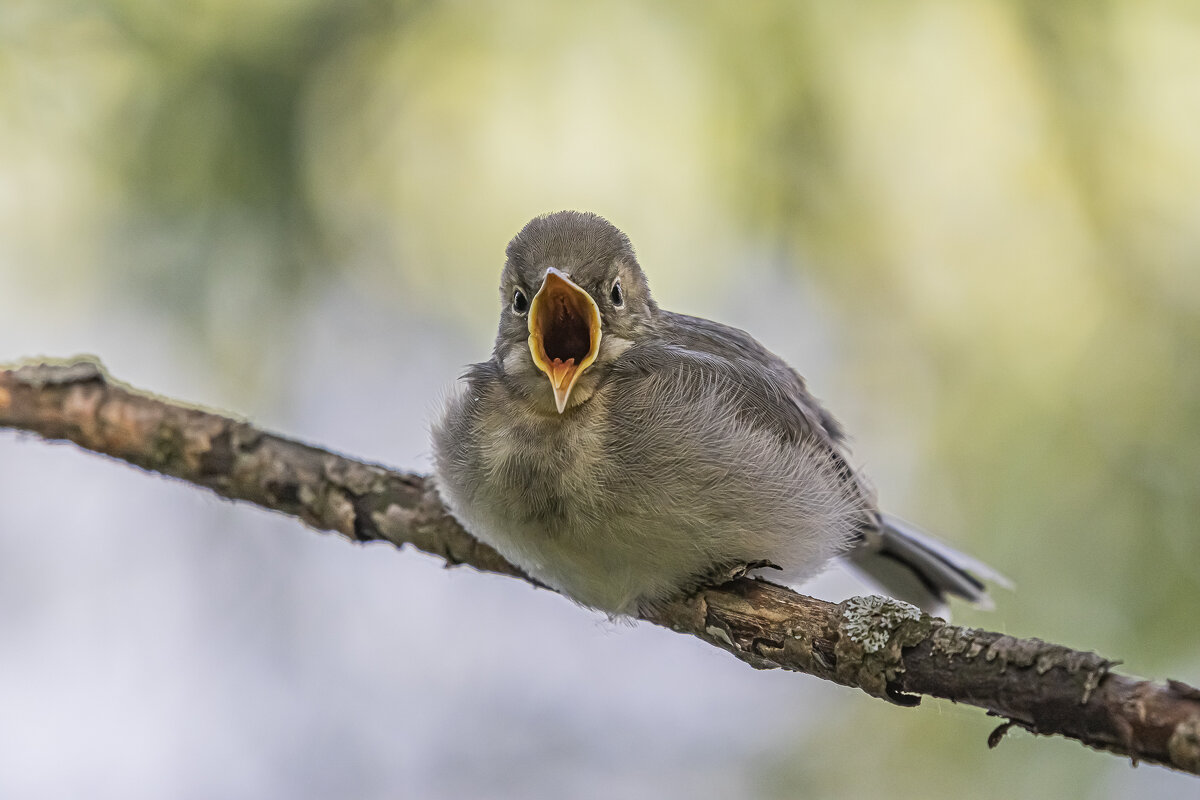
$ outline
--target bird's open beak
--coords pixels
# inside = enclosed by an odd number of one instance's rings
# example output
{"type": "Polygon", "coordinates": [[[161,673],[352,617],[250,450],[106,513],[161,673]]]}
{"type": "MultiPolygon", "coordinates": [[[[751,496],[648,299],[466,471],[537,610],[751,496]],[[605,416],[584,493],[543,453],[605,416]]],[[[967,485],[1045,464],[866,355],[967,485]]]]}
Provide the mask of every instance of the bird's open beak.
{"type": "Polygon", "coordinates": [[[553,389],[556,405],[560,415],[565,409],[571,392],[578,378],[596,360],[601,338],[601,319],[598,307],[590,295],[557,269],[550,268],[531,304],[528,319],[529,345],[535,365],[548,376],[553,389]]]}

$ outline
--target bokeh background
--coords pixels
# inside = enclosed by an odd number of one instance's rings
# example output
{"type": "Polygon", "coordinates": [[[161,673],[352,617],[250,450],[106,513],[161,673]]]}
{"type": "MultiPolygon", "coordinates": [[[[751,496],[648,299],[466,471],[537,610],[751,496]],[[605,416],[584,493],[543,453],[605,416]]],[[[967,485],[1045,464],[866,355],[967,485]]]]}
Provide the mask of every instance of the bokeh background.
{"type": "MultiPolygon", "coordinates": [[[[427,425],[464,364],[487,357],[498,311],[496,287],[505,243],[531,215],[566,207],[598,211],[630,233],[662,305],[743,326],[797,366],[847,425],[886,505],[993,564],[1018,584],[990,614],[960,607],[957,621],[1099,650],[1137,674],[1200,681],[1200,6],[1192,0],[664,4],[254,0],[5,0],[0,6],[0,359],[93,352],[129,383],[245,416],[269,428],[402,468],[428,469],[427,425]]],[[[1018,732],[989,752],[984,737],[997,723],[979,711],[931,701],[910,712],[801,676],[754,672],[714,648],[646,626],[618,625],[516,581],[442,568],[425,556],[344,542],[74,450],[0,432],[0,798],[911,797],[1200,797],[1196,780],[1018,732]]],[[[836,569],[808,588],[834,600],[866,589],[836,569]]]]}

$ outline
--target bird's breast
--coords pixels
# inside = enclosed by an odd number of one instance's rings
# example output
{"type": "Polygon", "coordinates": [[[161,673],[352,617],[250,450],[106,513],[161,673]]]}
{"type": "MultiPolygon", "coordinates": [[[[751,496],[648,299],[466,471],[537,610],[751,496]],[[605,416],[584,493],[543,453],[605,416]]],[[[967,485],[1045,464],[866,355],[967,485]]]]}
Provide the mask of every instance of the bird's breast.
{"type": "Polygon", "coordinates": [[[597,403],[590,402],[584,407],[572,409],[566,414],[550,417],[540,414],[499,414],[484,428],[492,431],[481,454],[491,485],[491,492],[520,524],[543,524],[547,536],[569,535],[598,514],[605,503],[605,438],[603,414],[597,403]]]}

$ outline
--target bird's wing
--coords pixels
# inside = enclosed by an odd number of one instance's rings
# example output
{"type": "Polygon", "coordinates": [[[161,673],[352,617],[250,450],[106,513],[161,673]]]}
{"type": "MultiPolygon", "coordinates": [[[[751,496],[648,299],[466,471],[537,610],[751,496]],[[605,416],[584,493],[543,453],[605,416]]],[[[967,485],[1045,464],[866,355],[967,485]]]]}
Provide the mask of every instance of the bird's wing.
{"type": "Polygon", "coordinates": [[[663,321],[668,334],[634,346],[620,358],[618,374],[651,376],[674,370],[699,376],[715,390],[736,395],[735,411],[749,424],[770,430],[788,440],[814,440],[826,445],[841,456],[845,456],[844,435],[838,422],[809,392],[802,377],[785,362],[744,331],[707,320],[663,311],[663,321]]]}
{"type": "MultiPolygon", "coordinates": [[[[859,535],[869,540],[879,528],[874,490],[850,464],[842,428],[809,392],[801,376],[744,331],[706,320],[662,311],[668,335],[654,337],[628,349],[614,366],[615,379],[632,382],[619,393],[628,405],[640,394],[653,393],[679,401],[683,406],[694,405],[688,393],[710,392],[721,396],[728,411],[743,423],[810,452],[814,444],[827,455],[846,487],[860,498],[865,511],[859,535]]],[[[637,407],[627,409],[637,414],[637,407]]]]}
{"type": "Polygon", "coordinates": [[[465,471],[471,475],[468,485],[479,480],[473,471],[480,468],[482,450],[487,442],[485,426],[489,409],[494,408],[498,400],[508,395],[501,365],[494,359],[470,365],[465,369],[455,390],[445,397],[443,411],[432,430],[435,457],[439,473],[443,475],[465,471]]]}

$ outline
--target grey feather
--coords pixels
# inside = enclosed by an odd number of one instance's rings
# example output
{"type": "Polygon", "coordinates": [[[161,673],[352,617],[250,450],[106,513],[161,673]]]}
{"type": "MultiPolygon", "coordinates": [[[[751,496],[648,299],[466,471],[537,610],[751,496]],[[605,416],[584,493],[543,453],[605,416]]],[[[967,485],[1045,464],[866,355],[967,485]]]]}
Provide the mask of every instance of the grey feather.
{"type": "Polygon", "coordinates": [[[954,596],[989,610],[994,606],[986,588],[984,580],[1012,589],[1012,583],[998,572],[895,517],[881,513],[881,526],[848,553],[849,564],[893,596],[919,606],[938,616],[948,617],[947,596],[954,596]]]}
{"type": "Polygon", "coordinates": [[[716,575],[756,561],[779,565],[792,583],[814,575],[836,556],[845,555],[888,587],[927,608],[938,609],[947,592],[982,604],[988,596],[972,573],[982,566],[878,513],[870,486],[850,467],[840,426],[809,392],[798,373],[744,332],[710,321],[667,312],[656,305],[628,238],[605,220],[592,214],[562,212],[534,219],[510,242],[501,283],[502,312],[492,359],[468,368],[461,388],[434,427],[435,470],[442,498],[466,529],[537,578],[582,603],[612,613],[630,613],[688,591],[716,575]],[[602,332],[596,363],[580,374],[564,413],[557,413],[549,383],[531,359],[527,321],[509,302],[516,290],[532,298],[550,266],[563,271],[598,304],[602,332]],[[611,301],[611,287],[619,279],[623,288],[622,304],[611,301]]]}

